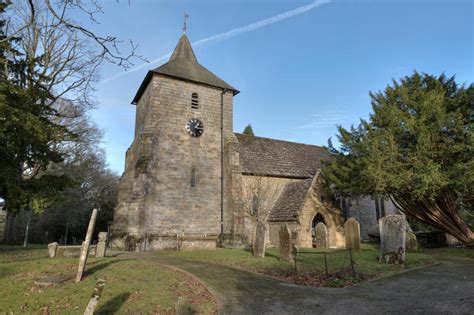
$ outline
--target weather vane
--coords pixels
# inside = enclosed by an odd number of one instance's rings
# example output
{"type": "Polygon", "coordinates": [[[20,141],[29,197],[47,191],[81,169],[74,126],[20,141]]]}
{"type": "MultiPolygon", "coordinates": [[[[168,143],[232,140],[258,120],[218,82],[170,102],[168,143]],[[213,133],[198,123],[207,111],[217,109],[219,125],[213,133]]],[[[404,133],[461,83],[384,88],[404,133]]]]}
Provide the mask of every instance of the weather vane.
{"type": "Polygon", "coordinates": [[[189,16],[185,11],[184,14],[184,19],[183,30],[183,34],[186,34],[187,28],[187,20],[189,16]]]}

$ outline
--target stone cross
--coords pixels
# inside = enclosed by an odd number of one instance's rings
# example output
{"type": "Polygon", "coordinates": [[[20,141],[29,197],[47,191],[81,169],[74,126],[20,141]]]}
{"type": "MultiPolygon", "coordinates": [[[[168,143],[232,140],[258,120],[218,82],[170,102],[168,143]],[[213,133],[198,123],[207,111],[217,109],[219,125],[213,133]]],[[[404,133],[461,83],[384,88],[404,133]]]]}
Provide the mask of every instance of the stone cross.
{"type": "Polygon", "coordinates": [[[315,239],[316,247],[319,248],[327,248],[327,229],[325,224],[321,222],[320,222],[316,224],[315,231],[315,239]]]}
{"type": "Polygon", "coordinates": [[[252,251],[253,251],[253,256],[256,257],[263,258],[265,255],[266,235],[266,227],[264,223],[258,222],[256,228],[256,232],[255,239],[254,239],[252,251]]]}
{"type": "Polygon", "coordinates": [[[292,253],[291,235],[286,224],[282,224],[279,231],[279,246],[280,260],[286,261],[289,262],[293,260],[292,253]]]}
{"type": "Polygon", "coordinates": [[[406,242],[406,220],[404,215],[392,214],[379,219],[379,223],[381,243],[381,252],[380,261],[382,262],[398,264],[404,264],[405,260],[406,242]]]}
{"type": "Polygon", "coordinates": [[[98,236],[98,242],[96,248],[96,257],[105,257],[106,253],[107,237],[108,233],[106,232],[100,232],[98,236]]]}
{"type": "Polygon", "coordinates": [[[89,252],[89,248],[93,234],[94,229],[97,216],[97,209],[93,209],[93,210],[88,227],[86,238],[82,245],[79,263],[78,270],[76,278],[76,283],[81,281],[85,268],[89,252]]]}
{"type": "Polygon", "coordinates": [[[350,218],[344,223],[345,239],[346,245],[346,249],[359,250],[360,250],[360,225],[358,221],[354,218],[350,218]]]}

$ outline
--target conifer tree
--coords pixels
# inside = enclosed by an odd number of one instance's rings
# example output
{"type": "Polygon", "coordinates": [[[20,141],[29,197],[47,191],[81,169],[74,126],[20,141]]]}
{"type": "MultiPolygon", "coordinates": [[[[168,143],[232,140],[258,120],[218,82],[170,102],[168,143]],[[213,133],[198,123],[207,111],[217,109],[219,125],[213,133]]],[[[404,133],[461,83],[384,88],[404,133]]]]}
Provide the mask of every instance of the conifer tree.
{"type": "Polygon", "coordinates": [[[415,72],[410,76],[403,77],[399,82],[395,81],[382,92],[370,94],[373,111],[368,121],[362,120],[359,126],[347,130],[339,126],[338,140],[341,146],[337,150],[330,142],[329,147],[334,159],[324,167],[323,172],[325,176],[342,195],[354,197],[366,195],[382,196],[391,198],[401,211],[413,218],[451,234],[464,243],[473,243],[474,234],[463,220],[460,213],[474,214],[474,83],[464,87],[457,84],[454,77],[448,77],[443,74],[438,77],[415,72]]]}
{"type": "MultiPolygon", "coordinates": [[[[51,95],[44,87],[38,84],[34,72],[25,70],[29,66],[25,56],[20,54],[14,47],[18,39],[14,38],[6,40],[6,36],[3,32],[5,21],[1,20],[0,25],[0,62],[2,66],[0,73],[0,195],[5,201],[5,208],[9,211],[16,211],[27,208],[37,210],[43,209],[58,190],[68,183],[66,176],[42,173],[50,163],[59,162],[64,158],[54,144],[75,137],[66,128],[54,122],[52,118],[57,114],[51,102],[51,95]]],[[[4,13],[7,4],[0,3],[0,13],[4,13]]]]}
{"type": "Polygon", "coordinates": [[[247,135],[254,136],[254,134],[251,124],[248,124],[245,128],[243,132],[244,135],[247,135]]]}

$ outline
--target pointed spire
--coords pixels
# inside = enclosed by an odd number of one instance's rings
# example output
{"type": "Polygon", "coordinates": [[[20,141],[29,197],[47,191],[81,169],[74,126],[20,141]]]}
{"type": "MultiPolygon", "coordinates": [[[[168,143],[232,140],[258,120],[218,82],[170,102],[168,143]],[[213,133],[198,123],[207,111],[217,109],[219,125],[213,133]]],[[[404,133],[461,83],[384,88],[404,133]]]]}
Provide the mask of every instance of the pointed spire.
{"type": "Polygon", "coordinates": [[[199,64],[186,34],[183,34],[178,43],[168,62],[148,72],[147,76],[142,83],[131,104],[137,104],[147,85],[154,73],[163,76],[171,77],[175,79],[193,82],[230,91],[235,95],[239,93],[239,91],[199,64]]]}
{"type": "Polygon", "coordinates": [[[183,34],[180,39],[172,55],[171,56],[169,62],[174,61],[179,59],[197,63],[197,59],[194,53],[190,43],[186,35],[184,34],[183,34]]]}

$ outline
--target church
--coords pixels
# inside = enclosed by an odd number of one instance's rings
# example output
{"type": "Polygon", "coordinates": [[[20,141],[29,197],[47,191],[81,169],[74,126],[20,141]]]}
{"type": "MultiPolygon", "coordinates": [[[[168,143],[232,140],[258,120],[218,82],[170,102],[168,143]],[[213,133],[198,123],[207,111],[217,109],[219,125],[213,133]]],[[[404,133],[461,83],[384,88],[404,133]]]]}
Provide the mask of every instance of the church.
{"type": "Polygon", "coordinates": [[[315,225],[321,222],[327,227],[327,247],[344,247],[344,221],[349,217],[356,217],[361,224],[361,237],[367,239],[370,228],[376,227],[379,216],[397,211],[390,202],[369,197],[351,201],[337,200],[325,184],[320,171],[323,161],[330,158],[329,152],[323,147],[233,133],[233,100],[240,92],[201,65],[197,60],[187,36],[183,33],[168,62],[147,73],[131,103],[136,106],[135,132],[133,142],[126,152],[125,169],[120,181],[118,199],[111,231],[111,246],[134,251],[144,251],[166,249],[213,249],[219,246],[232,247],[250,246],[255,236],[256,222],[265,224],[267,231],[266,241],[269,246],[277,246],[280,226],[285,223],[290,229],[294,244],[303,247],[313,247],[315,225]]]}

